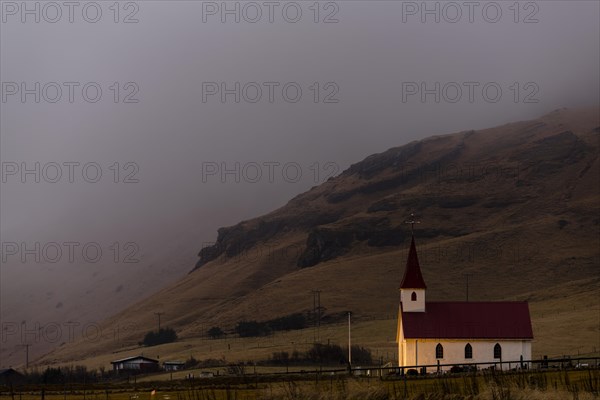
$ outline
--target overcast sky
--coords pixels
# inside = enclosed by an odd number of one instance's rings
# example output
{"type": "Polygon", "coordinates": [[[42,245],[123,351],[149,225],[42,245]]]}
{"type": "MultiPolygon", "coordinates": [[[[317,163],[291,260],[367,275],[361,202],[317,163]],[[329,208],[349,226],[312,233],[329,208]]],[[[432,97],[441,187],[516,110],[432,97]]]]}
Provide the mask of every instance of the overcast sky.
{"type": "MultiPolygon", "coordinates": [[[[2,174],[0,231],[2,243],[95,242],[106,250],[112,242],[137,244],[140,254],[155,253],[183,235],[195,243],[188,251],[196,254],[202,243],[216,239],[216,229],[269,211],[367,156],[426,136],[487,127],[535,117],[558,108],[599,104],[599,3],[595,1],[463,2],[342,1],[332,2],[224,2],[160,1],[130,2],[74,2],[72,7],[58,2],[2,2],[1,36],[1,148],[2,174]]],[[[2,279],[2,312],[12,303],[5,293],[12,282],[2,279]]],[[[2,269],[21,263],[18,255],[4,256],[2,269]]],[[[187,273],[193,264],[176,267],[176,274],[187,273]]],[[[33,290],[23,283],[20,291],[33,290]]]]}

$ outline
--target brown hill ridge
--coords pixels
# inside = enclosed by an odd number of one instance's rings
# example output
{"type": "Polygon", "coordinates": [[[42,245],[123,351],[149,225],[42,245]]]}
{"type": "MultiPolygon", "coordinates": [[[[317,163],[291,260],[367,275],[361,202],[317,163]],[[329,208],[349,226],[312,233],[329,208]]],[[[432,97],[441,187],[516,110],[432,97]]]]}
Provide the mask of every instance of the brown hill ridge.
{"type": "MultiPolygon", "coordinates": [[[[195,270],[210,262],[243,255],[258,245],[291,232],[308,232],[295,264],[302,269],[346,255],[357,244],[363,243],[370,247],[388,247],[405,244],[407,232],[402,223],[411,209],[425,216],[440,215],[442,220],[435,219],[435,224],[425,224],[418,232],[418,237],[430,239],[461,237],[487,228],[487,223],[498,210],[519,215],[519,211],[528,210],[519,217],[530,221],[550,215],[556,216],[573,210],[574,202],[597,200],[597,171],[591,171],[597,164],[599,128],[594,121],[598,110],[576,111],[562,109],[535,121],[523,122],[477,132],[470,131],[418,141],[371,156],[352,166],[337,177],[293,199],[284,207],[267,215],[229,227],[219,229],[215,245],[201,249],[195,270]],[[444,220],[458,218],[465,208],[479,216],[476,224],[446,224],[444,220]],[[545,193],[553,183],[560,184],[553,193],[545,193]],[[578,123],[573,133],[564,123],[578,123]],[[544,207],[531,207],[535,203],[544,207]]],[[[598,216],[589,214],[593,224],[598,224],[598,216]]]]}
{"type": "MultiPolygon", "coordinates": [[[[197,266],[181,281],[118,313],[103,324],[103,338],[64,345],[42,359],[40,363],[71,362],[118,351],[140,353],[135,344],[156,324],[155,312],[164,312],[162,324],[172,326],[184,341],[202,335],[213,325],[230,331],[239,320],[265,320],[294,313],[312,311],[312,289],[322,289],[321,302],[325,309],[324,319],[334,320],[337,314],[352,309],[357,321],[395,317],[399,287],[411,231],[404,222],[412,211],[422,220],[415,230],[420,261],[430,300],[463,300],[465,272],[471,276],[471,300],[530,299],[535,330],[548,317],[545,305],[562,298],[586,317],[585,325],[576,341],[588,347],[598,346],[598,300],[590,306],[588,293],[597,293],[598,283],[600,214],[599,109],[560,109],[535,120],[508,124],[493,128],[431,137],[367,157],[328,181],[290,200],[284,207],[263,216],[221,229],[214,245],[200,250],[197,266]],[[114,331],[120,331],[119,340],[115,340],[114,331]]],[[[559,338],[537,331],[534,352],[551,352],[559,338]]]]}

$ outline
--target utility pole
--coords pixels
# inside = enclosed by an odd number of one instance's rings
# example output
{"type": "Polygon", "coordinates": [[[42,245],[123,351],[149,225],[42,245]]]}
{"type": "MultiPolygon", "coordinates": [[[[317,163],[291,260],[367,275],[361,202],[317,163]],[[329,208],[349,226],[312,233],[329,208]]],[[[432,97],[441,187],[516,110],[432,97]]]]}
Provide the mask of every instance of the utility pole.
{"type": "Polygon", "coordinates": [[[313,296],[313,311],[312,315],[313,321],[313,343],[316,343],[316,299],[315,292],[313,289],[311,292],[313,296]]]}
{"type": "Polygon", "coordinates": [[[29,350],[30,344],[23,344],[26,350],[26,364],[25,368],[28,369],[29,359],[29,350]]]}
{"type": "Polygon", "coordinates": [[[351,313],[349,310],[348,315],[348,361],[350,367],[352,363],[351,352],[351,313]]]}
{"type": "Polygon", "coordinates": [[[156,312],[153,314],[157,315],[158,319],[158,332],[160,332],[161,326],[161,315],[164,315],[164,312],[156,312]]]}
{"type": "Polygon", "coordinates": [[[320,329],[321,309],[320,298],[321,290],[312,290],[311,292],[313,295],[313,316],[314,338],[314,343],[317,343],[317,341],[320,341],[320,329]]]}
{"type": "Polygon", "coordinates": [[[464,273],[466,274],[462,274],[466,277],[466,301],[469,302],[469,277],[473,275],[474,274],[468,273],[464,273]]]}
{"type": "Polygon", "coordinates": [[[321,311],[322,311],[321,307],[320,298],[321,290],[317,290],[317,338],[320,343],[320,329],[321,311]]]}

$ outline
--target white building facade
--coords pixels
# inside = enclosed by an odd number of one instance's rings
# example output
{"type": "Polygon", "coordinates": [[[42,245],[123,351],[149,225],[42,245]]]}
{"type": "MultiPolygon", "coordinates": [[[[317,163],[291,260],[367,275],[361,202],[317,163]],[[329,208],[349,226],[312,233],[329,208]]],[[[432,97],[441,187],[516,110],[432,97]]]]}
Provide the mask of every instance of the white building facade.
{"type": "MultiPolygon", "coordinates": [[[[439,362],[441,370],[449,370],[452,365],[464,365],[472,363],[486,363],[477,367],[481,368],[492,367],[498,369],[509,369],[522,366],[518,362],[521,358],[525,361],[531,360],[531,340],[497,340],[467,339],[406,339],[400,338],[399,349],[399,366],[407,367],[412,366],[436,366],[439,362]],[[508,364],[500,363],[507,360],[508,364]]],[[[525,362],[523,366],[529,364],[525,362]]]]}

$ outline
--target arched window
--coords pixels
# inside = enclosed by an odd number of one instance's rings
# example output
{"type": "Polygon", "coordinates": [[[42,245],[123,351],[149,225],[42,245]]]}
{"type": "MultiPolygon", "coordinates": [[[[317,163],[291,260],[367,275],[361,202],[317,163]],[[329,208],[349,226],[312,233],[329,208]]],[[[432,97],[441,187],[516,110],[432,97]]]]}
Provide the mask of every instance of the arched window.
{"type": "Polygon", "coordinates": [[[415,301],[417,300],[417,296],[416,292],[412,292],[411,297],[411,301],[415,301]]]}
{"type": "Polygon", "coordinates": [[[493,350],[495,360],[496,359],[501,359],[502,357],[502,349],[499,343],[496,343],[493,350]]]}
{"type": "Polygon", "coordinates": [[[442,359],[444,357],[443,354],[443,347],[439,342],[436,347],[436,359],[442,359]]]}
{"type": "Polygon", "coordinates": [[[465,358],[466,359],[472,359],[473,357],[473,352],[472,347],[469,343],[467,344],[466,345],[464,350],[465,358]]]}

